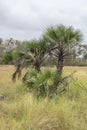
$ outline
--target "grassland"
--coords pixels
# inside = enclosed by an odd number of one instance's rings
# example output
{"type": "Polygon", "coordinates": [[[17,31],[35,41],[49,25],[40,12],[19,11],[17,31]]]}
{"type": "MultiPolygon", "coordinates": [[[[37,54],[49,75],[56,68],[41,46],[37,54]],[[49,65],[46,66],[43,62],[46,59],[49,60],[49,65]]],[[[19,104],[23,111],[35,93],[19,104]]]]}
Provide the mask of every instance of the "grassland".
{"type": "Polygon", "coordinates": [[[11,81],[11,77],[14,70],[14,66],[0,66],[0,94],[4,95],[5,99],[2,101],[0,101],[0,130],[87,130],[87,67],[65,67],[64,70],[64,75],[70,74],[71,72],[76,71],[76,72],[73,77],[77,79],[75,83],[71,82],[69,84],[69,94],[68,92],[62,95],[50,100],[46,98],[44,99],[39,100],[35,99],[35,97],[27,91],[26,87],[20,82],[22,81],[16,81],[18,82],[14,83],[11,81]]]}

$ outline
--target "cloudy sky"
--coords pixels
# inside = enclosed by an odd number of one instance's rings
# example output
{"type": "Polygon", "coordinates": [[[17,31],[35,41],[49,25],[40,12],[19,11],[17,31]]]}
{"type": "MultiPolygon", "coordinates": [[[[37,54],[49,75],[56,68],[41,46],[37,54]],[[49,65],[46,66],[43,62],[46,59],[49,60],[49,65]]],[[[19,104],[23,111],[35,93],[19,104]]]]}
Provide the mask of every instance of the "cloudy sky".
{"type": "Polygon", "coordinates": [[[74,26],[74,28],[79,29],[81,30],[84,35],[84,42],[86,42],[87,43],[86,33],[87,35],[87,0],[0,0],[0,37],[4,39],[6,39],[12,37],[15,39],[22,40],[28,39],[27,40],[34,38],[39,38],[43,32],[44,32],[47,27],[52,26],[59,24],[70,25],[74,26]]]}

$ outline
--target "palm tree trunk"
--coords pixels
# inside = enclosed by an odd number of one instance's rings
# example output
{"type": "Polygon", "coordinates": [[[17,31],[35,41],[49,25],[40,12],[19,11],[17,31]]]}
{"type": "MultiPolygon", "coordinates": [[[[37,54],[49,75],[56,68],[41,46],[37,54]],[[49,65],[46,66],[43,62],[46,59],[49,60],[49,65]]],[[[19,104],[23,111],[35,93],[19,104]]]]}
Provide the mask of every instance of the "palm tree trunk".
{"type": "Polygon", "coordinates": [[[58,74],[60,74],[61,76],[63,69],[63,57],[64,59],[63,55],[63,51],[62,50],[59,52],[58,59],[58,64],[57,68],[58,74]]]}
{"type": "Polygon", "coordinates": [[[58,73],[62,74],[63,66],[63,61],[59,60],[58,61],[58,73]]]}
{"type": "Polygon", "coordinates": [[[41,68],[40,70],[41,66],[39,62],[40,61],[36,61],[35,65],[35,69],[37,72],[41,72],[41,68]]]}

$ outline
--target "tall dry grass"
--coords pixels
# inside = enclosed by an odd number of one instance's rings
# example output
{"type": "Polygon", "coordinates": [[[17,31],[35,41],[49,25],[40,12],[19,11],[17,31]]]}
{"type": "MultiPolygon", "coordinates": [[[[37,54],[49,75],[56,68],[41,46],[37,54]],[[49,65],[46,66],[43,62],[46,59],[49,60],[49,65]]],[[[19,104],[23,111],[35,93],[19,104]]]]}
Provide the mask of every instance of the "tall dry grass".
{"type": "Polygon", "coordinates": [[[21,81],[16,80],[18,81],[14,84],[11,80],[11,76],[14,70],[14,66],[1,66],[0,69],[0,94],[2,94],[6,97],[3,101],[0,101],[0,130],[87,130],[87,92],[86,88],[87,84],[87,67],[65,67],[64,70],[64,75],[66,75],[70,73],[75,70],[76,70],[75,76],[77,79],[76,83],[74,83],[70,82],[69,87],[69,93],[66,93],[60,96],[56,96],[55,98],[51,100],[47,98],[43,99],[35,99],[35,97],[27,91],[26,86],[24,86],[21,82],[21,81]]]}

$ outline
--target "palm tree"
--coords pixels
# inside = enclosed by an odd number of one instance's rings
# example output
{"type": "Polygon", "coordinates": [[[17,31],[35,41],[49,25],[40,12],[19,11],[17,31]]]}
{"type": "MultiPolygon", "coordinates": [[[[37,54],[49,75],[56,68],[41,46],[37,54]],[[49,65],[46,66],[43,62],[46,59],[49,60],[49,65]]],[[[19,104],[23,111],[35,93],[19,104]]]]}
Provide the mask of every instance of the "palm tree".
{"type": "MultiPolygon", "coordinates": [[[[39,72],[41,71],[41,66],[44,60],[48,57],[50,48],[46,41],[42,39],[40,40],[36,41],[38,40],[26,41],[25,41],[21,44],[19,46],[16,53],[17,54],[17,58],[15,63],[16,69],[16,70],[13,75],[13,81],[16,77],[18,73],[18,78],[21,74],[21,71],[25,68],[30,66],[28,65],[33,65],[36,71],[39,72]]],[[[24,77],[25,78],[27,74],[27,72],[24,77]]]]}
{"type": "Polygon", "coordinates": [[[73,30],[75,29],[71,26],[67,27],[63,25],[59,25],[55,27],[51,27],[47,29],[44,35],[44,36],[47,40],[48,41],[53,45],[51,46],[54,46],[52,50],[53,55],[57,57],[57,67],[58,73],[62,74],[63,67],[63,63],[65,55],[66,55],[67,49],[70,45],[71,48],[73,45],[80,44],[78,43],[82,41],[82,35],[80,31],[78,30],[73,30]]]}
{"type": "Polygon", "coordinates": [[[49,55],[49,51],[50,49],[48,44],[46,44],[48,43],[44,41],[46,40],[41,39],[37,41],[35,40],[31,41],[30,44],[27,44],[27,47],[30,54],[31,58],[33,61],[33,65],[36,71],[37,70],[39,72],[42,70],[40,69],[43,62],[47,57],[49,55]]]}

